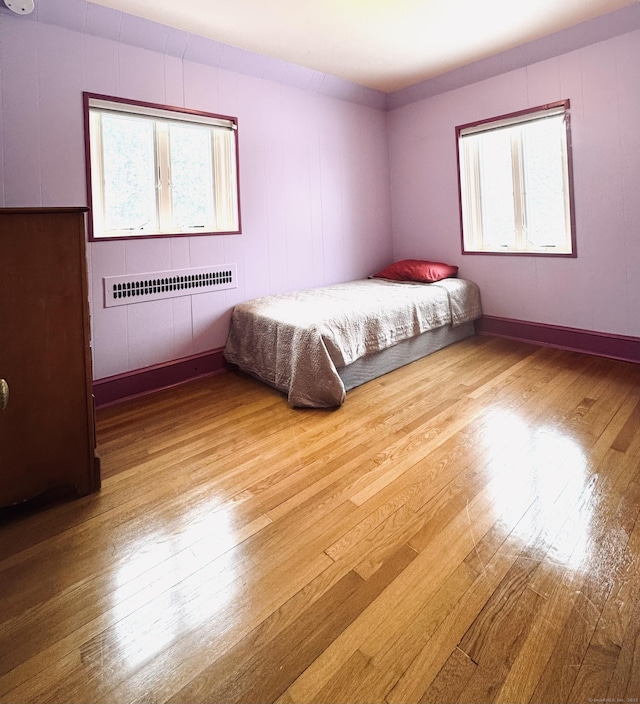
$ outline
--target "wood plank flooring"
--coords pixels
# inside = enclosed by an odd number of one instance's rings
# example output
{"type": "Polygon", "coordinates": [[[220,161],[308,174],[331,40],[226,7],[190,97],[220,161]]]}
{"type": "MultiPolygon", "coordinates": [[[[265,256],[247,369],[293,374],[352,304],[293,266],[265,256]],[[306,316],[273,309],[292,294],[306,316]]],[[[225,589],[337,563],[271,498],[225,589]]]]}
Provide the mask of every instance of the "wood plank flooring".
{"type": "Polygon", "coordinates": [[[290,409],[283,395],[236,372],[205,379],[98,411],[98,442],[103,468],[103,490],[98,494],[27,513],[0,516],[0,703],[85,703],[341,704],[635,702],[640,689],[640,366],[477,336],[349,392],[344,406],[334,411],[290,409]]]}

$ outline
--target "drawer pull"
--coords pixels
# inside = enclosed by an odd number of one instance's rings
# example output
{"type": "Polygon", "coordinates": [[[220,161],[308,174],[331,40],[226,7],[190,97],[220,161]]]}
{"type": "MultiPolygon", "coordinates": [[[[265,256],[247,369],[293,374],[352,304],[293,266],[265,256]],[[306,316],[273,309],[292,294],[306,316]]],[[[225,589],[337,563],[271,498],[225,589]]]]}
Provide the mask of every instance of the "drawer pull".
{"type": "Polygon", "coordinates": [[[9,387],[5,379],[0,379],[0,411],[5,410],[8,404],[9,398],[9,387]]]}

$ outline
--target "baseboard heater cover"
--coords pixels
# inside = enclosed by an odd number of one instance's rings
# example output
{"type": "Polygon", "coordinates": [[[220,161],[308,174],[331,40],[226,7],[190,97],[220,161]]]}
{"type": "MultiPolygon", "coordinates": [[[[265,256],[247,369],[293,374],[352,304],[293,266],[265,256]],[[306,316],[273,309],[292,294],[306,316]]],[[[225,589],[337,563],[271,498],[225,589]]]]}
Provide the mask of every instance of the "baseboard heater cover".
{"type": "Polygon", "coordinates": [[[237,264],[227,264],[222,266],[192,268],[121,276],[103,277],[105,307],[110,307],[216,291],[237,288],[237,264]]]}

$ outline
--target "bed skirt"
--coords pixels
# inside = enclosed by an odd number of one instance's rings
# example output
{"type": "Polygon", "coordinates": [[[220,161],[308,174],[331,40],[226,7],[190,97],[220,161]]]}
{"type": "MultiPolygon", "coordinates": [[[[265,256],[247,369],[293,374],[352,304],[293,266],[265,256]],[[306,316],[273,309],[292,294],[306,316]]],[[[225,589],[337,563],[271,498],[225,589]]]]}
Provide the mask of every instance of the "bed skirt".
{"type": "Polygon", "coordinates": [[[337,369],[339,375],[347,391],[450,345],[474,334],[474,323],[472,321],[453,327],[448,325],[427,331],[416,337],[410,338],[383,350],[360,358],[348,365],[337,369]]]}

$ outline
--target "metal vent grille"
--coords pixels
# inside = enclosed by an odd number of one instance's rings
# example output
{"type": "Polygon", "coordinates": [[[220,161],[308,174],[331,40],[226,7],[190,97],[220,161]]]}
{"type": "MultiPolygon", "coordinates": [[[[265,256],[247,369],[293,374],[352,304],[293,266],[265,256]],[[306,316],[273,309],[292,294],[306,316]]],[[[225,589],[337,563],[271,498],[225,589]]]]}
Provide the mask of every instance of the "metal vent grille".
{"type": "Polygon", "coordinates": [[[104,277],[105,307],[109,307],[196,294],[227,289],[237,288],[237,268],[235,263],[218,267],[207,267],[165,271],[125,276],[104,277]]]}

